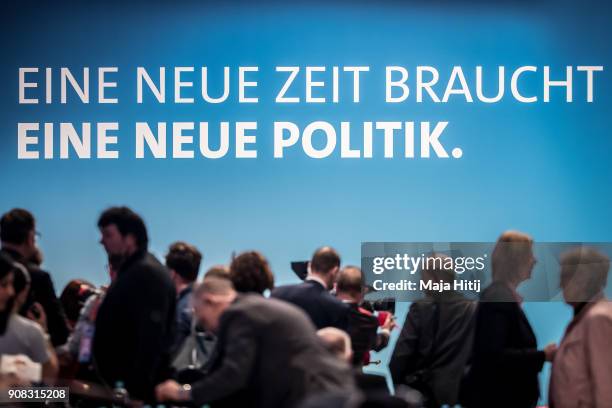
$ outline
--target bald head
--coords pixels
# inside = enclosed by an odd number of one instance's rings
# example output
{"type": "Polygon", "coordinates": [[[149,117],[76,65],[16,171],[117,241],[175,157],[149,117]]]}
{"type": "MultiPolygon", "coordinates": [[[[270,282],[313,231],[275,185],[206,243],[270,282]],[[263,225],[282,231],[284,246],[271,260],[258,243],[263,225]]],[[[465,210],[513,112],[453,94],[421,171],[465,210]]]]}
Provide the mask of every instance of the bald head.
{"type": "Polygon", "coordinates": [[[350,362],[352,357],[352,346],[350,338],[347,333],[339,329],[332,327],[326,327],[317,331],[317,335],[321,340],[325,348],[342,360],[346,362],[350,362]]]}
{"type": "Polygon", "coordinates": [[[338,297],[349,300],[360,302],[363,295],[363,279],[361,269],[355,266],[345,266],[339,273],[336,283],[336,292],[338,297]]]}

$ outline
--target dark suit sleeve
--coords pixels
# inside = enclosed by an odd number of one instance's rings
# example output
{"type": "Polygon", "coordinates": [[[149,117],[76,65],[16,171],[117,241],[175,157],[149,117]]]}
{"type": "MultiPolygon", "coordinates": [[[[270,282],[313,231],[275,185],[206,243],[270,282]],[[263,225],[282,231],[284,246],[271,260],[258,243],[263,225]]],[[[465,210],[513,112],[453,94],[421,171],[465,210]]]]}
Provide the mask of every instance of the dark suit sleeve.
{"type": "Polygon", "coordinates": [[[506,340],[509,336],[513,320],[521,318],[515,304],[510,302],[490,302],[481,304],[480,319],[476,336],[477,346],[481,348],[482,356],[495,364],[502,370],[510,370],[518,372],[527,372],[536,373],[542,370],[545,359],[545,355],[543,351],[539,351],[535,348],[511,348],[506,345],[506,340]]]}
{"type": "Polygon", "coordinates": [[[47,325],[52,344],[58,346],[65,344],[69,334],[65,315],[60,302],[56,295],[53,283],[48,273],[42,272],[38,283],[35,288],[35,296],[34,300],[40,303],[44,310],[47,318],[47,325]]]}
{"type": "Polygon", "coordinates": [[[256,333],[249,320],[237,314],[233,316],[227,316],[226,321],[221,323],[227,327],[220,335],[219,339],[222,343],[223,350],[220,364],[203,379],[192,385],[192,397],[197,406],[228,397],[246,387],[252,375],[257,352],[256,333]]]}
{"type": "Polygon", "coordinates": [[[388,345],[390,338],[390,333],[386,331],[381,332],[377,333],[375,346],[374,346],[373,350],[377,352],[378,352],[384,349],[388,345]]]}
{"type": "Polygon", "coordinates": [[[417,365],[421,357],[418,351],[418,348],[422,322],[421,314],[417,304],[413,303],[410,307],[407,317],[389,363],[389,369],[394,384],[399,384],[404,382],[405,376],[409,373],[413,372],[417,369],[417,365]]]}
{"type": "Polygon", "coordinates": [[[149,284],[142,288],[142,292],[138,298],[133,300],[130,305],[133,309],[134,317],[133,321],[137,326],[136,353],[133,357],[129,378],[132,383],[127,386],[138,390],[142,395],[152,397],[153,386],[168,376],[167,367],[171,343],[173,339],[175,304],[174,292],[164,286],[149,284]]]}

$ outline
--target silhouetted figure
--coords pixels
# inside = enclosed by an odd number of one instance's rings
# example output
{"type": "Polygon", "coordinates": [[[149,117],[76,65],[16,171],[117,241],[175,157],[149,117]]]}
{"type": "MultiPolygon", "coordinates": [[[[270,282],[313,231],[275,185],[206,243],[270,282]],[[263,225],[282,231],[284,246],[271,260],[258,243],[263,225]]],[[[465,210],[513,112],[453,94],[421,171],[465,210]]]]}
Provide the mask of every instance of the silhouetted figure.
{"type": "Polygon", "coordinates": [[[209,365],[209,370],[204,378],[188,387],[184,387],[170,379],[156,388],[156,394],[159,400],[191,401],[197,405],[225,402],[229,406],[247,406],[273,408],[292,407],[308,396],[319,392],[351,390],[353,385],[348,365],[336,360],[321,344],[315,333],[315,328],[304,313],[292,305],[273,299],[268,299],[256,294],[237,294],[228,280],[211,277],[205,279],[195,292],[195,301],[201,304],[202,308],[196,308],[199,320],[205,328],[217,334],[217,349],[209,365]]]}
{"type": "Polygon", "coordinates": [[[306,312],[318,329],[326,327],[334,327],[344,330],[348,330],[348,319],[350,311],[349,307],[329,293],[333,286],[340,267],[340,257],[334,249],[329,247],[322,247],[315,252],[309,264],[309,274],[304,282],[294,285],[288,285],[275,288],[272,292],[272,297],[280,299],[296,305],[306,312]]]}
{"type": "Polygon", "coordinates": [[[148,401],[153,399],[153,387],[168,374],[164,371],[169,364],[169,356],[173,335],[176,298],[175,288],[165,267],[151,254],[147,252],[148,240],[146,228],[140,216],[125,207],[114,207],[103,212],[98,223],[102,236],[101,242],[109,255],[119,255],[124,258],[116,278],[108,289],[97,313],[93,346],[94,363],[101,377],[109,387],[114,388],[118,382],[122,382],[132,398],[148,401]]]}
{"type": "Polygon", "coordinates": [[[565,301],[574,308],[574,317],[567,328],[552,364],[549,398],[551,408],[596,407],[608,407],[612,405],[612,359],[610,355],[610,341],[612,337],[612,303],[605,296],[603,292],[606,285],[611,261],[607,256],[589,248],[579,248],[563,254],[561,258],[561,285],[565,301]]]}
{"type": "MultiPolygon", "coordinates": [[[[457,291],[425,292],[425,298],[412,303],[400,335],[389,363],[390,372],[395,385],[404,384],[420,391],[426,399],[426,405],[430,407],[438,407],[444,404],[454,406],[458,401],[460,383],[466,364],[471,352],[473,339],[475,302],[467,299],[457,291]]],[[[425,281],[445,282],[452,283],[456,277],[454,271],[443,267],[448,257],[443,254],[435,254],[427,258],[435,261],[422,271],[421,279],[425,281]]]]}
{"type": "Polygon", "coordinates": [[[547,346],[544,351],[538,350],[535,335],[521,307],[522,297],[515,291],[518,285],[531,277],[531,272],[536,261],[533,254],[531,238],[523,233],[510,231],[503,234],[498,240],[492,255],[492,272],[493,282],[481,295],[476,314],[476,323],[473,352],[471,366],[461,390],[464,405],[468,407],[484,407],[530,408],[535,406],[540,395],[539,391],[538,374],[541,370],[545,361],[552,361],[556,348],[555,344],[547,346]]]}
{"type": "Polygon", "coordinates": [[[348,331],[351,341],[353,353],[351,362],[353,366],[361,368],[362,365],[367,364],[370,360],[370,351],[380,351],[388,345],[390,337],[391,331],[396,325],[391,313],[385,312],[386,317],[383,323],[379,325],[379,319],[371,312],[360,306],[364,300],[365,288],[361,269],[355,266],[346,266],[340,272],[336,284],[336,297],[349,306],[350,310],[348,327],[348,331]]]}
{"type": "Polygon", "coordinates": [[[166,258],[166,266],[170,273],[171,278],[176,288],[177,300],[175,320],[175,337],[172,348],[172,355],[178,350],[191,331],[193,315],[192,294],[194,285],[198,276],[202,255],[198,249],[193,245],[183,242],[176,242],[170,245],[166,258]]]}
{"type": "Polygon", "coordinates": [[[28,298],[19,313],[25,316],[35,303],[39,303],[44,310],[47,320],[51,341],[54,346],[63,345],[67,340],[69,332],[65,315],[57,296],[49,273],[41,269],[39,264],[31,260],[38,260],[39,250],[36,246],[36,225],[34,217],[29,211],[22,209],[13,209],[3,215],[0,221],[0,237],[2,241],[2,251],[21,264],[26,267],[31,279],[31,287],[28,298]]]}

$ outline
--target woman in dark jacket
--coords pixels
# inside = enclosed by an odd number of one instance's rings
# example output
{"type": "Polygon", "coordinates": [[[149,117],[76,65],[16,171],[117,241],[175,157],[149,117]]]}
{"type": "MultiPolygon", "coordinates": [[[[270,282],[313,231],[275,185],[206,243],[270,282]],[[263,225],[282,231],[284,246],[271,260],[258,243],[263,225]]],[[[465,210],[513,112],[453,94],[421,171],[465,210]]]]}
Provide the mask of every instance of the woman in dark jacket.
{"type": "Polygon", "coordinates": [[[503,233],[498,240],[492,255],[492,284],[482,292],[476,315],[476,324],[471,365],[462,387],[462,405],[469,407],[486,407],[531,408],[536,406],[539,396],[538,374],[541,370],[545,361],[552,361],[557,345],[551,344],[542,351],[538,350],[536,338],[521,306],[522,299],[516,291],[518,285],[531,277],[531,272],[536,261],[532,249],[532,239],[523,233],[512,231],[503,233]]]}

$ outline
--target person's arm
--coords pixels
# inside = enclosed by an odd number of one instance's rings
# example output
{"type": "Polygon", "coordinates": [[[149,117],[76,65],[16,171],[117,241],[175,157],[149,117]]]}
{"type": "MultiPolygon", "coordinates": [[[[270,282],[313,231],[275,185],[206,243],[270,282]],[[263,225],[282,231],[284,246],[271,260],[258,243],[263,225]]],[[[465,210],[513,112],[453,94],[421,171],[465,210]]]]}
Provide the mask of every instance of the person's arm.
{"type": "Polygon", "coordinates": [[[46,343],[46,351],[48,358],[46,362],[42,364],[42,372],[43,380],[46,384],[50,385],[54,384],[58,374],[59,370],[59,364],[58,359],[50,339],[49,339],[45,341],[46,343]]]}
{"type": "Polygon", "coordinates": [[[417,303],[412,303],[411,305],[401,332],[389,363],[389,369],[394,384],[400,384],[404,382],[406,374],[415,370],[420,357],[418,353],[418,349],[419,339],[421,335],[421,319],[419,307],[417,303]]]}
{"type": "Polygon", "coordinates": [[[191,392],[192,400],[199,406],[229,396],[246,387],[252,375],[257,355],[257,335],[249,320],[241,316],[236,314],[223,317],[227,320],[223,323],[227,328],[219,339],[225,344],[218,344],[217,347],[223,347],[224,351],[220,365],[201,380],[193,384],[191,392]]]}
{"type": "Polygon", "coordinates": [[[55,346],[63,345],[67,340],[69,332],[64,311],[56,295],[53,283],[49,274],[44,271],[39,282],[34,289],[35,291],[35,300],[41,304],[47,316],[47,321],[52,344],[55,346]]]}
{"type": "Polygon", "coordinates": [[[160,284],[149,284],[142,288],[139,296],[135,296],[130,304],[134,320],[137,324],[135,343],[137,345],[136,352],[131,362],[129,378],[131,384],[125,383],[128,387],[148,393],[152,393],[154,385],[161,380],[160,372],[165,369],[164,365],[167,361],[170,350],[174,329],[175,299],[174,290],[168,290],[160,284]]]}
{"type": "Polygon", "coordinates": [[[376,341],[375,345],[373,349],[374,351],[378,352],[385,348],[388,344],[390,339],[391,332],[397,325],[394,320],[393,314],[388,313],[386,319],[384,323],[381,327],[376,337],[376,341]]]}
{"type": "Polygon", "coordinates": [[[42,364],[42,376],[44,382],[51,385],[55,382],[59,369],[59,365],[57,357],[49,336],[47,332],[47,318],[44,310],[39,303],[34,303],[32,307],[33,310],[28,312],[28,317],[38,325],[31,334],[31,359],[42,364]]]}
{"type": "Polygon", "coordinates": [[[594,406],[599,407],[609,406],[612,401],[612,359],[610,356],[610,350],[609,343],[612,336],[612,316],[601,315],[597,315],[590,318],[587,323],[585,335],[587,366],[590,372],[590,378],[592,383],[591,389],[593,393],[592,399],[594,406]]]}

